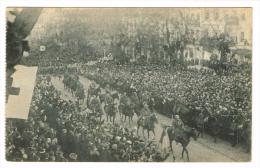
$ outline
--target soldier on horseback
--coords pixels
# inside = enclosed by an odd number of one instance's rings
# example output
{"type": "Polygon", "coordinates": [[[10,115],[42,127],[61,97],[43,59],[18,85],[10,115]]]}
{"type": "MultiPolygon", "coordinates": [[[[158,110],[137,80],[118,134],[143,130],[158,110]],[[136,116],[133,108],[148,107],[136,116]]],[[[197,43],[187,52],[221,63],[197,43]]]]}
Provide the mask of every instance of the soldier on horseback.
{"type": "MultiPolygon", "coordinates": [[[[199,133],[198,137],[200,134],[202,138],[203,138],[205,126],[205,124],[208,120],[208,116],[204,116],[206,115],[204,113],[200,111],[199,114],[195,119],[196,128],[198,129],[199,133]]],[[[199,108],[198,108],[199,110],[201,109],[199,108]]]]}
{"type": "Polygon", "coordinates": [[[143,136],[144,134],[144,130],[147,130],[148,136],[148,140],[149,138],[149,131],[152,131],[155,138],[155,133],[154,129],[155,127],[155,123],[158,123],[158,121],[156,113],[152,112],[154,113],[148,113],[143,115],[143,117],[138,119],[137,122],[138,127],[137,128],[137,135],[138,133],[139,127],[142,126],[143,130],[143,136]]]}
{"type": "Polygon", "coordinates": [[[112,105],[113,103],[113,98],[108,91],[107,91],[105,95],[105,104],[108,105],[112,105]]]}
{"type": "Polygon", "coordinates": [[[143,104],[143,108],[141,110],[140,115],[138,119],[138,120],[142,121],[151,114],[151,112],[147,103],[144,101],[143,104]]]}
{"type": "Polygon", "coordinates": [[[125,117],[125,121],[127,116],[129,117],[129,123],[131,118],[132,120],[133,114],[134,116],[133,110],[131,106],[131,101],[129,97],[127,95],[125,91],[124,93],[120,99],[120,103],[119,108],[120,109],[121,119],[123,119],[123,114],[125,117]]]}
{"type": "Polygon", "coordinates": [[[138,96],[136,91],[133,91],[130,97],[131,101],[131,106],[133,107],[134,111],[137,115],[137,116],[141,116],[140,115],[141,104],[138,96]]]}
{"type": "Polygon", "coordinates": [[[100,121],[101,120],[102,114],[102,110],[101,103],[99,97],[98,97],[95,95],[93,95],[90,101],[90,108],[95,114],[96,112],[96,115],[100,117],[100,121]]]}
{"type": "MultiPolygon", "coordinates": [[[[174,118],[172,114],[172,127],[171,125],[172,129],[172,134],[178,135],[176,137],[177,139],[183,135],[181,135],[185,129],[184,126],[184,124],[179,115],[175,115],[174,118]]],[[[177,145],[177,140],[176,143],[177,145]]]]}
{"type": "Polygon", "coordinates": [[[111,95],[113,98],[113,105],[114,105],[116,109],[115,109],[117,114],[118,112],[119,114],[119,109],[120,101],[119,96],[117,92],[116,92],[111,95]]]}
{"type": "Polygon", "coordinates": [[[179,115],[175,115],[175,116],[174,118],[172,114],[172,127],[177,128],[185,129],[184,128],[184,124],[179,115]]]}
{"type": "Polygon", "coordinates": [[[111,94],[109,94],[111,93],[107,91],[105,95],[105,99],[104,110],[106,114],[107,118],[107,122],[109,117],[111,122],[112,121],[114,123],[117,111],[117,107],[111,94]]]}

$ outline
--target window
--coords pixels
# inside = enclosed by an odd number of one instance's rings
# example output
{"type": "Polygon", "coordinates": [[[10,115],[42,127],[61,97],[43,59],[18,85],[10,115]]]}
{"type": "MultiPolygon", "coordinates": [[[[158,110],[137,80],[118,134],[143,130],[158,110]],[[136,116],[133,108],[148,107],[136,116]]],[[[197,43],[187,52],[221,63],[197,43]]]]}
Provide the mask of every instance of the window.
{"type": "Polygon", "coordinates": [[[219,17],[219,13],[217,12],[215,12],[215,19],[218,19],[219,17]]]}
{"type": "Polygon", "coordinates": [[[205,20],[208,20],[209,18],[209,11],[206,11],[205,18],[205,20]]]}
{"type": "Polygon", "coordinates": [[[197,14],[197,20],[200,20],[200,14],[197,14]]]}
{"type": "Polygon", "coordinates": [[[227,14],[225,14],[225,19],[228,19],[229,17],[229,15],[227,14]]]}
{"type": "Polygon", "coordinates": [[[241,19],[244,20],[245,20],[245,14],[244,12],[241,16],[241,19]]]}
{"type": "Polygon", "coordinates": [[[244,32],[241,32],[240,41],[244,41],[244,32]]]}

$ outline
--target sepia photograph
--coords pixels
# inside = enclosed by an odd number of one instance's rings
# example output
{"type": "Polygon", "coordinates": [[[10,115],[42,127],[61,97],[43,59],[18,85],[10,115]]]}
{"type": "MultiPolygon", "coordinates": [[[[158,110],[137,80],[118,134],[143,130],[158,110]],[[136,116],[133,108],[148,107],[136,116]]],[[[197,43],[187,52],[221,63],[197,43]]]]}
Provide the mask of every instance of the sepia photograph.
{"type": "Polygon", "coordinates": [[[59,7],[6,7],[6,70],[5,123],[5,159],[10,162],[251,162],[252,134],[252,51],[253,11],[251,7],[158,7],[154,8],[148,7],[108,7],[104,8],[90,7],[79,8],[59,7]]]}

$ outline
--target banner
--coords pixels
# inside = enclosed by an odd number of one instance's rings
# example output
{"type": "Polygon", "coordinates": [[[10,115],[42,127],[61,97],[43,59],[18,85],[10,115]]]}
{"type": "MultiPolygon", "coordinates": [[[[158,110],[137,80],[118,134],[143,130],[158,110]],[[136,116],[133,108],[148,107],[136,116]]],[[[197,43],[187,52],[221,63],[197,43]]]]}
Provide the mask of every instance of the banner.
{"type": "Polygon", "coordinates": [[[14,73],[11,77],[13,78],[11,86],[9,88],[18,90],[19,91],[15,94],[11,94],[13,93],[11,91],[5,92],[9,95],[7,95],[6,114],[6,118],[10,118],[27,119],[28,117],[30,106],[31,101],[35,84],[36,79],[37,67],[28,67],[20,65],[16,65],[18,66],[15,66],[16,71],[14,73]]]}

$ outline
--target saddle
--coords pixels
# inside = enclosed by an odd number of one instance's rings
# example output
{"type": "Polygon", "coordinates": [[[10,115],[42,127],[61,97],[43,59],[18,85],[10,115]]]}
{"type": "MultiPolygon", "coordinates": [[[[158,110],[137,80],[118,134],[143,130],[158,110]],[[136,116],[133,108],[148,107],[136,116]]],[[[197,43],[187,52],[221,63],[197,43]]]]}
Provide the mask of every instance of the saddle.
{"type": "Polygon", "coordinates": [[[172,126],[172,133],[176,138],[180,137],[178,138],[182,137],[185,132],[185,128],[181,127],[177,126],[179,127],[176,127],[172,126]]]}

